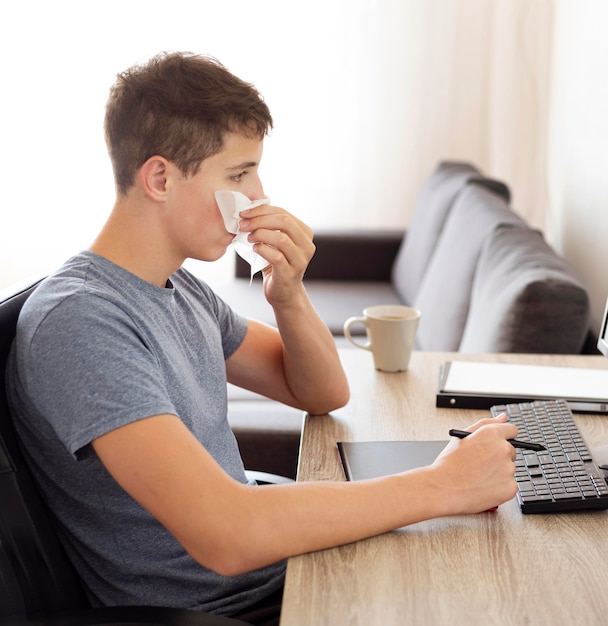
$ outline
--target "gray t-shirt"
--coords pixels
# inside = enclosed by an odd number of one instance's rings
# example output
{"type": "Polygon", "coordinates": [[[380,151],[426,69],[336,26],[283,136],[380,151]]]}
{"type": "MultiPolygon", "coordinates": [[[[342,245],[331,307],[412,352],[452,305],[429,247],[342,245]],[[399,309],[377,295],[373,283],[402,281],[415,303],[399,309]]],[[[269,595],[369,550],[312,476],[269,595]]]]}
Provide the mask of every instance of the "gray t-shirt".
{"type": "Polygon", "coordinates": [[[236,314],[203,283],[182,268],[175,273],[166,288],[158,288],[94,253],[84,252],[71,259],[37,289],[23,307],[7,372],[9,399],[27,459],[42,492],[54,514],[62,540],[95,605],[140,604],[172,606],[231,614],[246,608],[283,584],[284,562],[236,577],[223,577],[199,565],[155,518],[136,502],[110,476],[90,445],[92,440],[123,425],[158,414],[176,414],[229,475],[242,482],[247,482],[236,441],[227,421],[227,395],[225,361],[239,347],[247,330],[246,320],[236,314]]]}

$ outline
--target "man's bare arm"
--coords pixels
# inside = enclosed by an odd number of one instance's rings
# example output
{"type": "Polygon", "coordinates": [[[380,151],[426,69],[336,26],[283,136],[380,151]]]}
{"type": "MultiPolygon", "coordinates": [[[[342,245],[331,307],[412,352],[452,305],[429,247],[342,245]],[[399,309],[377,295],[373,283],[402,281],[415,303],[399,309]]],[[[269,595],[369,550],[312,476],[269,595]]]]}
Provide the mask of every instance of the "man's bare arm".
{"type": "Polygon", "coordinates": [[[349,397],[349,387],[332,338],[324,324],[318,320],[319,329],[314,329],[314,319],[308,319],[307,323],[313,327],[312,336],[308,336],[308,331],[302,331],[301,346],[295,340],[291,346],[286,345],[276,329],[250,319],[247,335],[239,348],[226,362],[227,372],[229,382],[314,414],[325,414],[347,404],[349,397]]]}
{"type": "Polygon", "coordinates": [[[513,448],[506,440],[516,436],[516,428],[509,424],[482,422],[472,427],[474,435],[451,443],[452,452],[442,455],[433,466],[385,478],[356,482],[315,482],[257,487],[242,484],[228,476],[175,415],[160,415],[140,420],[115,430],[93,441],[94,450],[117,482],[168,529],[194,558],[203,565],[224,575],[233,575],[261,567],[291,556],[351,542],[423,520],[445,515],[479,512],[503,502],[515,495],[513,448]]]}
{"type": "Polygon", "coordinates": [[[278,331],[253,321],[249,321],[249,330],[241,348],[227,361],[228,377],[230,382],[262,393],[290,405],[302,408],[313,414],[323,414],[344,405],[349,399],[348,383],[340,362],[334,339],[324,322],[318,316],[307,295],[303,281],[305,270],[314,253],[313,232],[308,226],[284,210],[274,206],[264,205],[242,213],[246,219],[241,222],[240,229],[250,232],[249,239],[255,243],[255,250],[270,263],[264,270],[264,294],[274,310],[278,331]]]}

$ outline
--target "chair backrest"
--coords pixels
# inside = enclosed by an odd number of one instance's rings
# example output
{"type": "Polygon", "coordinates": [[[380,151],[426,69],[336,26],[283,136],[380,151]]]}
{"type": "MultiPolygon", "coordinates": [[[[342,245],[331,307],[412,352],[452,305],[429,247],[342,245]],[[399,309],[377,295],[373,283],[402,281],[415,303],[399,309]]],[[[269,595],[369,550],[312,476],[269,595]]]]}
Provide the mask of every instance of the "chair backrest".
{"type": "Polygon", "coordinates": [[[37,612],[76,608],[83,608],[89,606],[81,584],[59,542],[45,505],[38,492],[20,450],[8,406],[5,385],[6,364],[15,333],[18,316],[25,301],[37,286],[38,282],[0,292],[0,622],[9,619],[19,619],[37,612]]]}

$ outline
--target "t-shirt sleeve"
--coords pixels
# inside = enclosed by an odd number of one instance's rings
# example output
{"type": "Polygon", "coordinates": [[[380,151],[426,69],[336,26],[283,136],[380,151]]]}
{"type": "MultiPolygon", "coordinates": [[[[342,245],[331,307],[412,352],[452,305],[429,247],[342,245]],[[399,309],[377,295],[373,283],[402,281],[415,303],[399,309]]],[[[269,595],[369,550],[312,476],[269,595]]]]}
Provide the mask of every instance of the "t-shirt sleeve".
{"type": "Polygon", "coordinates": [[[64,300],[50,312],[38,327],[30,345],[25,381],[31,397],[39,410],[44,413],[59,437],[73,454],[96,438],[118,427],[149,416],[166,413],[175,413],[154,354],[133,321],[113,303],[96,296],[77,294],[64,300]]]}

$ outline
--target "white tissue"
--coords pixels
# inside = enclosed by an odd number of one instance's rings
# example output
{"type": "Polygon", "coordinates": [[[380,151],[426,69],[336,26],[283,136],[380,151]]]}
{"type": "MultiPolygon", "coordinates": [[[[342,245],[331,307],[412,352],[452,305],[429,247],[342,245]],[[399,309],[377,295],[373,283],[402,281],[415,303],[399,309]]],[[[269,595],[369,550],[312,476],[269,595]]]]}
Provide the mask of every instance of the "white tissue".
{"type": "Polygon", "coordinates": [[[227,231],[236,235],[232,243],[238,255],[246,261],[251,267],[251,278],[253,278],[254,274],[268,266],[268,262],[253,250],[253,244],[247,240],[248,233],[239,231],[240,212],[247,209],[270,203],[270,198],[265,198],[251,202],[248,197],[242,193],[237,191],[219,190],[215,192],[215,197],[220,211],[224,220],[227,231]]]}

